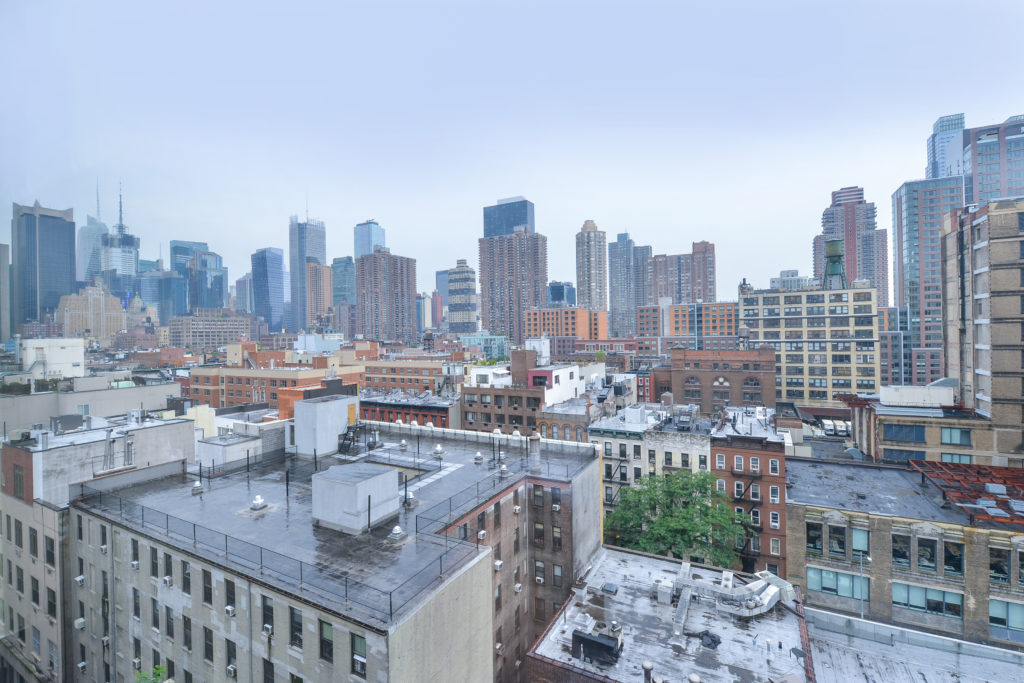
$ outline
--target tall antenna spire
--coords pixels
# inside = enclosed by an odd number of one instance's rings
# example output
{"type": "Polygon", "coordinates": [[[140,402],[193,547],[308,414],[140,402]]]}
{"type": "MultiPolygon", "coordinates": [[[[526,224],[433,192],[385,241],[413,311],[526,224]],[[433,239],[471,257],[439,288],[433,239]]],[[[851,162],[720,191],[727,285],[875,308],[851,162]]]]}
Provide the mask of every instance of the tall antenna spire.
{"type": "Polygon", "coordinates": [[[305,196],[306,220],[307,224],[309,221],[309,210],[308,193],[308,189],[305,196]]]}
{"type": "Polygon", "coordinates": [[[121,182],[119,182],[119,215],[117,227],[119,234],[125,234],[125,227],[123,223],[123,191],[121,182]]]}
{"type": "Polygon", "coordinates": [[[100,204],[100,200],[99,187],[98,176],[96,182],[96,217],[97,221],[101,220],[100,204]]]}

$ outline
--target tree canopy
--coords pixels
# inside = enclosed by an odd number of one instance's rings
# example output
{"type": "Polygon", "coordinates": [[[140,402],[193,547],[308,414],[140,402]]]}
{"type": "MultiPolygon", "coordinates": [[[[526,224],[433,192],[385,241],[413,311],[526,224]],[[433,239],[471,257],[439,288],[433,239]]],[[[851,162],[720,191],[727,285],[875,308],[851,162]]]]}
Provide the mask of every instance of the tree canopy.
{"type": "Polygon", "coordinates": [[[609,541],[618,545],[650,553],[681,558],[695,556],[717,566],[731,567],[736,559],[735,541],[737,534],[744,532],[745,517],[734,512],[727,496],[716,489],[714,476],[708,472],[693,473],[686,470],[644,478],[634,486],[621,489],[619,500],[613,514],[606,518],[606,534],[609,541]]]}

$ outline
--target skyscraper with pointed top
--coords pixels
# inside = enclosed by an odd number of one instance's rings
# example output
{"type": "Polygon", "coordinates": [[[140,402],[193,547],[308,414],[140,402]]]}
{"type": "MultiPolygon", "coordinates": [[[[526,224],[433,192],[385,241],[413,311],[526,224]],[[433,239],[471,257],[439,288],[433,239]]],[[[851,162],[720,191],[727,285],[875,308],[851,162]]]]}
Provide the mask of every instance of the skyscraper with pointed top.
{"type": "Polygon", "coordinates": [[[297,216],[292,216],[290,220],[289,233],[289,267],[291,278],[290,284],[292,313],[288,328],[290,332],[297,332],[309,328],[307,293],[308,289],[307,262],[326,266],[326,237],[325,226],[322,221],[308,218],[301,222],[297,216]]]}
{"type": "Polygon", "coordinates": [[[140,239],[129,233],[123,221],[123,192],[119,191],[119,203],[118,222],[114,226],[115,232],[102,235],[101,270],[106,286],[113,295],[120,297],[129,296],[134,292],[138,270],[140,239]]]}

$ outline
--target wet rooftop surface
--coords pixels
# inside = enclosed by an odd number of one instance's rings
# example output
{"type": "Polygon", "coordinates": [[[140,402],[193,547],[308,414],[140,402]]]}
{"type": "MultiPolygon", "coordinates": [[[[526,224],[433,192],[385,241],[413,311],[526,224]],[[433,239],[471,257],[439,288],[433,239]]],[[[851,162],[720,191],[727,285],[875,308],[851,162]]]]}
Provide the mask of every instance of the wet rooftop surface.
{"type": "Polygon", "coordinates": [[[897,468],[886,468],[867,465],[789,458],[786,463],[787,473],[787,502],[820,507],[955,524],[967,524],[969,520],[965,514],[955,507],[943,508],[941,491],[929,481],[922,485],[922,477],[919,473],[897,468]]]}
{"type": "MultiPolygon", "coordinates": [[[[467,559],[486,552],[486,548],[427,532],[440,530],[440,523],[428,524],[426,519],[444,521],[469,511],[473,506],[532,471],[556,478],[567,478],[595,459],[582,457],[583,449],[544,442],[540,456],[521,458],[516,438],[505,438],[502,450],[509,473],[502,478],[491,460],[490,435],[437,429],[435,433],[466,435],[476,440],[422,437],[417,457],[415,434],[406,426],[403,431],[380,434],[385,447],[373,450],[371,462],[406,470],[423,469],[423,474],[411,480],[408,487],[418,504],[411,508],[399,505],[397,515],[378,524],[371,532],[355,536],[312,525],[312,463],[305,461],[293,469],[286,487],[285,463],[203,479],[203,495],[192,495],[193,475],[167,477],[115,491],[99,500],[85,501],[86,507],[102,507],[122,520],[166,541],[186,541],[184,548],[217,561],[231,561],[281,584],[286,591],[296,589],[299,562],[305,563],[303,583],[323,589],[320,601],[341,610],[354,609],[385,622],[435,578],[465,564],[467,559]],[[249,506],[257,494],[267,502],[265,509],[254,511],[249,506]],[[439,442],[446,451],[440,463],[429,454],[439,442]],[[400,525],[405,535],[397,540],[391,533],[394,526],[400,525]],[[230,538],[231,557],[224,556],[225,536],[230,538]],[[486,456],[482,464],[473,462],[477,450],[486,456]],[[398,445],[403,438],[410,444],[404,452],[398,445]],[[191,543],[194,523],[199,544],[191,543]],[[138,506],[146,507],[144,524],[138,506]],[[425,533],[417,533],[417,516],[421,527],[425,533]],[[164,523],[163,515],[176,518],[164,523]],[[336,599],[348,594],[350,601],[336,599]]],[[[320,472],[344,462],[336,456],[319,460],[320,472]]],[[[367,465],[353,464],[354,474],[367,465]]],[[[366,454],[352,461],[362,462],[366,454]]]]}
{"type": "MultiPolygon", "coordinates": [[[[654,579],[674,579],[681,563],[603,547],[594,559],[584,588],[575,588],[566,607],[532,651],[540,655],[620,681],[643,681],[643,661],[654,663],[653,675],[683,681],[695,672],[703,682],[732,682],[751,683],[792,676],[795,681],[805,681],[803,662],[790,654],[790,648],[800,648],[799,617],[780,606],[765,614],[747,621],[717,611],[709,598],[690,602],[683,628],[686,637],[683,646],[671,644],[675,607],[659,603],[649,596],[654,579]],[[623,648],[618,661],[610,666],[583,662],[570,654],[573,629],[589,630],[595,621],[609,623],[615,621],[622,625],[623,648]],[[716,648],[705,647],[697,634],[707,630],[722,639],[716,648]],[[614,595],[601,590],[606,583],[614,583],[619,588],[614,595]]],[[[694,566],[692,574],[706,580],[719,580],[722,573],[713,569],[694,566]]]]}

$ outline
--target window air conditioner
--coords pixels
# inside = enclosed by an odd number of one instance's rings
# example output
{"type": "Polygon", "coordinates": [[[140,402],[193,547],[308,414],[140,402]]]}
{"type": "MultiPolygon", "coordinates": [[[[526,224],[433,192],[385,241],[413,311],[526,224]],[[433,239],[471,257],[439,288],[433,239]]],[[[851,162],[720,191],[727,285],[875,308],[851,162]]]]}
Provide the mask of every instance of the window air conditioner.
{"type": "Polygon", "coordinates": [[[170,575],[168,575],[163,577],[163,582],[165,586],[172,586],[173,584],[173,577],[170,575]]]}
{"type": "Polygon", "coordinates": [[[503,566],[503,561],[501,560],[496,560],[494,563],[494,570],[496,571],[500,571],[503,566]]]}
{"type": "Polygon", "coordinates": [[[536,579],[536,583],[541,585],[544,584],[544,578],[540,576],[537,576],[536,579]]]}
{"type": "Polygon", "coordinates": [[[84,586],[85,579],[84,575],[80,575],[75,577],[74,582],[79,586],[84,586]]]}
{"type": "Polygon", "coordinates": [[[273,626],[270,624],[264,624],[262,630],[263,636],[268,638],[273,635],[273,626]]]}
{"type": "Polygon", "coordinates": [[[108,545],[99,545],[99,550],[101,554],[106,554],[108,549],[108,545]]]}
{"type": "Polygon", "coordinates": [[[521,592],[522,588],[522,584],[520,583],[516,583],[513,588],[514,592],[518,593],[521,592]]]}
{"type": "Polygon", "coordinates": [[[482,530],[478,531],[477,536],[478,540],[484,540],[486,537],[486,532],[485,530],[482,530]]]}
{"type": "Polygon", "coordinates": [[[140,562],[137,560],[131,560],[131,565],[134,570],[138,570],[140,566],[140,562]]]}
{"type": "Polygon", "coordinates": [[[231,664],[226,667],[226,675],[231,679],[237,678],[237,665],[231,664]]]}
{"type": "Polygon", "coordinates": [[[560,512],[561,508],[560,504],[552,504],[551,508],[553,512],[560,512]]]}
{"type": "Polygon", "coordinates": [[[225,612],[226,616],[230,617],[234,617],[235,615],[235,607],[231,605],[227,605],[225,608],[225,612]]]}
{"type": "Polygon", "coordinates": [[[521,513],[521,506],[517,505],[513,507],[513,513],[517,515],[521,513]]]}
{"type": "Polygon", "coordinates": [[[74,628],[77,630],[84,630],[86,623],[84,618],[76,618],[74,621],[74,628]]]}
{"type": "Polygon", "coordinates": [[[140,658],[134,658],[131,663],[132,664],[132,668],[137,671],[141,669],[141,665],[142,663],[140,658]]]}
{"type": "Polygon", "coordinates": [[[84,661],[77,663],[77,667],[80,673],[85,674],[87,669],[87,665],[85,661],[84,661]]]}

